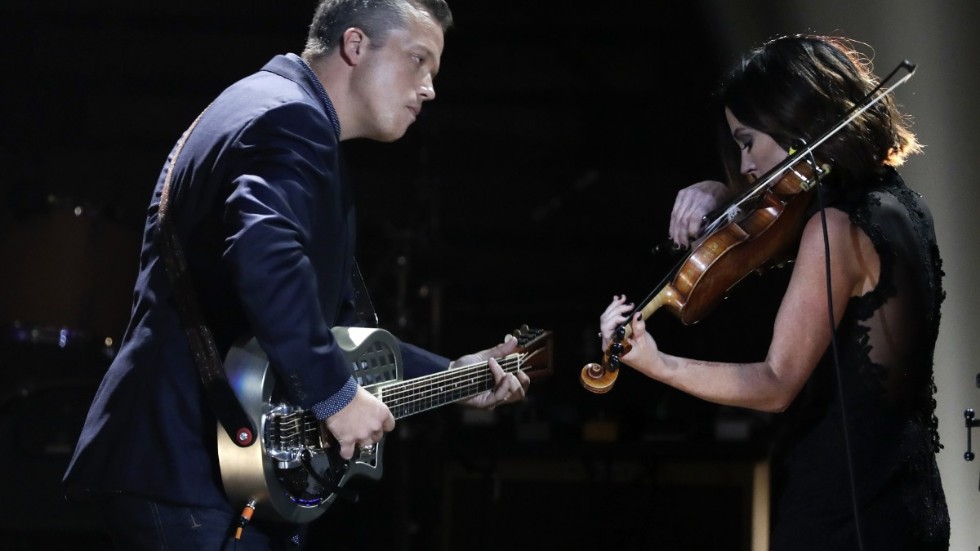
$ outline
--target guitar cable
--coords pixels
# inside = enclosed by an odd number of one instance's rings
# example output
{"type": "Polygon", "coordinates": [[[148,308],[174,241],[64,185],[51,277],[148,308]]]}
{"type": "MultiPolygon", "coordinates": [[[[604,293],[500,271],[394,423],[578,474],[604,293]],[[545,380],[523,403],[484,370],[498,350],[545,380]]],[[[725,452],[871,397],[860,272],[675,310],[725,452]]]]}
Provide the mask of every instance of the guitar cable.
{"type": "Polygon", "coordinates": [[[255,511],[256,501],[255,499],[250,499],[243,509],[238,522],[238,526],[236,528],[234,537],[236,541],[240,541],[244,529],[251,519],[255,511]]]}

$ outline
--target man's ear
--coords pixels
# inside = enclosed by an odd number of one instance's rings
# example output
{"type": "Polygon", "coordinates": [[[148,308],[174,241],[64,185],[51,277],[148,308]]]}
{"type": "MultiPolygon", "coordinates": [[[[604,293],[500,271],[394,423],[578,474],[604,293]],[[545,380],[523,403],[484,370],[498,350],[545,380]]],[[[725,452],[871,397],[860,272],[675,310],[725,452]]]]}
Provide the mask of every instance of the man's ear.
{"type": "Polygon", "coordinates": [[[353,66],[358,64],[361,56],[367,46],[368,38],[362,30],[356,27],[350,27],[341,36],[340,52],[342,57],[349,65],[353,66]]]}

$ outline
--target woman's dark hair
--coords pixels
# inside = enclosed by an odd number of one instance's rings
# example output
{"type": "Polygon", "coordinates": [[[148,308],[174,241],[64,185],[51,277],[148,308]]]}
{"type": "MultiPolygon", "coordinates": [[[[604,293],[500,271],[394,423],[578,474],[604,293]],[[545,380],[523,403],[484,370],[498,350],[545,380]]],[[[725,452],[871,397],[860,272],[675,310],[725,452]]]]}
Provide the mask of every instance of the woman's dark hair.
{"type": "MultiPolygon", "coordinates": [[[[728,108],[741,123],[770,135],[779,145],[788,150],[800,142],[809,143],[839,122],[879,84],[879,78],[874,74],[871,60],[854,47],[855,42],[846,38],[805,35],[795,35],[776,38],[749,52],[724,79],[717,95],[720,105],[728,108]]],[[[922,150],[906,118],[899,110],[890,94],[879,101],[817,148],[815,154],[819,161],[830,163],[835,182],[844,186],[860,185],[887,166],[900,166],[908,156],[922,150]]],[[[729,180],[738,188],[748,184],[740,173],[740,153],[722,117],[723,125],[722,157],[729,180]]]]}
{"type": "Polygon", "coordinates": [[[452,25],[452,13],[445,0],[324,0],[318,5],[311,24],[305,48],[302,55],[305,59],[310,60],[327,55],[332,49],[338,45],[344,32],[351,27],[357,27],[372,39],[372,44],[379,45],[383,44],[391,30],[405,27],[408,8],[420,9],[430,14],[440,25],[445,33],[452,25]]]}

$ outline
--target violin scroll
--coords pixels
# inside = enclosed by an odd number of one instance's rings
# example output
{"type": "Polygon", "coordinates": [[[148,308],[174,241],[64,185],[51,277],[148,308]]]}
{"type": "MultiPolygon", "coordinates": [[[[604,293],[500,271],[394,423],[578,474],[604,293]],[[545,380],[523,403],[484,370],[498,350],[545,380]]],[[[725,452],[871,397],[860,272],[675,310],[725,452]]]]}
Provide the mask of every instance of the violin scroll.
{"type": "Polygon", "coordinates": [[[628,353],[631,348],[629,344],[624,342],[629,326],[620,326],[617,330],[613,340],[610,344],[609,349],[604,353],[602,363],[591,362],[581,369],[580,380],[585,389],[597,394],[604,394],[611,390],[617,379],[621,363],[619,357],[624,354],[628,353]]]}
{"type": "Polygon", "coordinates": [[[602,364],[591,362],[582,368],[580,376],[580,381],[585,389],[596,394],[604,394],[610,391],[617,378],[618,374],[618,370],[612,370],[608,369],[602,364]]]}

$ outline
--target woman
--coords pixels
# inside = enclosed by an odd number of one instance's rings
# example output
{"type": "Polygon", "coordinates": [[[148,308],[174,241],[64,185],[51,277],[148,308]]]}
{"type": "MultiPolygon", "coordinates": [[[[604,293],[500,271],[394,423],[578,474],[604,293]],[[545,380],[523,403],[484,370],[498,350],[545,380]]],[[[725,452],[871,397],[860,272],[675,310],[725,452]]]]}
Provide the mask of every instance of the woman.
{"type": "MultiPolygon", "coordinates": [[[[631,322],[628,351],[620,360],[645,375],[703,399],[720,404],[780,413],[773,457],[773,550],[839,549],[946,550],[949,545],[949,517],[935,456],[940,447],[934,410],[933,355],[943,297],[941,263],[930,212],[920,196],[906,187],[895,168],[921,147],[892,99],[886,96],[815,150],[816,161],[832,166],[817,200],[813,199],[802,230],[790,281],[774,321],[772,338],[766,358],[754,363],[709,362],[670,355],[659,349],[639,313],[628,319],[635,306],[624,296],[616,296],[600,318],[604,350],[608,350],[618,326],[631,322]],[[821,205],[826,219],[828,270],[821,205]]],[[[718,95],[726,136],[721,149],[730,182],[702,181],[679,192],[671,217],[670,238],[685,247],[697,238],[703,216],[787,158],[800,139],[807,144],[839,121],[878,84],[869,60],[854,49],[852,41],[837,37],[795,36],[777,38],[750,52],[725,79],[718,95]]]]}

